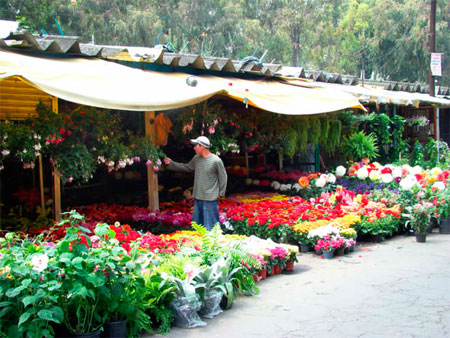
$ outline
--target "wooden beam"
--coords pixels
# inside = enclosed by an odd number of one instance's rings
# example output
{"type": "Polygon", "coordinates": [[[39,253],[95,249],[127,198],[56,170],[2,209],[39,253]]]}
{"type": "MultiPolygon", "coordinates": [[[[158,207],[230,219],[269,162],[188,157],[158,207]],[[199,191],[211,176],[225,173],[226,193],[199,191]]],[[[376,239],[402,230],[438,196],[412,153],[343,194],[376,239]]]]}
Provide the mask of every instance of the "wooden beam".
{"type": "Polygon", "coordinates": [[[61,184],[60,180],[59,171],[55,168],[57,167],[53,167],[54,187],[54,218],[58,223],[61,219],[61,184]]]}
{"type": "MultiPolygon", "coordinates": [[[[153,170],[153,165],[148,165],[147,168],[148,192],[148,206],[149,210],[159,210],[158,180],[158,176],[153,170]]],[[[145,111],[145,133],[147,137],[151,138],[153,143],[155,142],[156,136],[155,111],[145,111]]]]}
{"type": "MultiPolygon", "coordinates": [[[[53,182],[54,202],[54,218],[58,223],[61,219],[61,183],[59,173],[56,167],[53,166],[53,170],[54,178],[53,182]]],[[[53,96],[52,101],[52,109],[54,113],[58,114],[58,98],[53,96]]]]}
{"type": "Polygon", "coordinates": [[[38,161],[39,159],[39,181],[40,193],[40,197],[41,207],[40,214],[43,218],[45,215],[45,207],[44,192],[43,173],[43,169],[42,154],[39,154],[38,161]]]}

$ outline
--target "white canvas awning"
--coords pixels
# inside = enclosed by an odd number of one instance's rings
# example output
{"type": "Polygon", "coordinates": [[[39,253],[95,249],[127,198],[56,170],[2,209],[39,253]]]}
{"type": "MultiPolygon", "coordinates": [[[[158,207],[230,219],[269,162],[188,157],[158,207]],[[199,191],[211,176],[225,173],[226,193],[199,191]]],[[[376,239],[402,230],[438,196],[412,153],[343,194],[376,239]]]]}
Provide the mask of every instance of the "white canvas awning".
{"type": "Polygon", "coordinates": [[[291,86],[276,80],[251,80],[203,75],[197,76],[197,86],[189,86],[186,81],[188,74],[182,73],[165,73],[140,70],[95,58],[66,57],[52,57],[26,53],[17,53],[0,49],[0,80],[16,76],[23,79],[30,84],[53,96],[72,102],[102,108],[138,111],[156,111],[172,109],[195,104],[218,94],[227,96],[268,111],[283,114],[297,115],[325,113],[350,108],[365,109],[354,96],[334,88],[316,88],[291,86]]]}
{"type": "Polygon", "coordinates": [[[413,92],[399,91],[394,91],[378,88],[368,85],[363,86],[361,85],[355,85],[355,86],[330,83],[314,82],[306,82],[298,79],[296,80],[286,80],[290,83],[294,85],[325,88],[326,89],[335,89],[345,93],[351,94],[361,102],[366,103],[384,104],[409,105],[417,107],[421,104],[428,104],[435,105],[439,107],[446,107],[450,106],[450,100],[440,97],[436,97],[426,94],[413,92]]]}

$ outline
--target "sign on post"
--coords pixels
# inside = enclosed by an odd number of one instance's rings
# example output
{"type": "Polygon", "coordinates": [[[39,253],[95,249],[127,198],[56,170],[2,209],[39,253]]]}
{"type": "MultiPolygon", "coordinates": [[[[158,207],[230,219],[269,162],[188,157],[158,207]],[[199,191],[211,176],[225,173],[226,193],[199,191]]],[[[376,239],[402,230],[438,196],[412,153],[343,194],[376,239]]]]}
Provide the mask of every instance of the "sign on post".
{"type": "Polygon", "coordinates": [[[441,68],[442,53],[431,53],[431,62],[430,64],[432,76],[442,76],[442,66],[441,68]]]}

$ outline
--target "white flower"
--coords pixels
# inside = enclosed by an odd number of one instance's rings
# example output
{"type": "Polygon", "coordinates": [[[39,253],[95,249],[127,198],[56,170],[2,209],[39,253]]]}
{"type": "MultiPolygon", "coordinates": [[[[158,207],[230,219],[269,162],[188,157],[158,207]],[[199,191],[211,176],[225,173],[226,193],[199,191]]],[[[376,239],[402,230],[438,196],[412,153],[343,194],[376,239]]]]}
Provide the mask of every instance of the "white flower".
{"type": "Polygon", "coordinates": [[[32,256],[31,263],[33,266],[32,270],[34,270],[40,272],[41,272],[47,268],[49,260],[48,256],[44,254],[36,254],[32,256]]]}
{"type": "Polygon", "coordinates": [[[260,183],[261,182],[257,179],[255,179],[254,181],[253,179],[253,183],[252,181],[253,185],[257,185],[257,187],[260,183]]]}
{"type": "Polygon", "coordinates": [[[417,181],[414,175],[408,175],[408,176],[402,179],[399,184],[401,189],[407,191],[411,190],[413,186],[417,184],[417,181]]]}
{"type": "Polygon", "coordinates": [[[41,149],[41,145],[40,144],[36,144],[35,146],[34,144],[34,148],[37,152],[38,151],[41,149]]]}
{"type": "Polygon", "coordinates": [[[271,183],[271,187],[275,189],[275,190],[279,190],[281,186],[281,185],[278,181],[274,181],[271,183]]]}
{"type": "Polygon", "coordinates": [[[316,179],[315,183],[316,187],[323,188],[325,186],[326,182],[324,178],[320,177],[317,179],[316,179]]]}
{"type": "Polygon", "coordinates": [[[345,175],[346,173],[346,169],[345,167],[341,165],[336,168],[336,176],[341,177],[345,175]]]}
{"type": "Polygon", "coordinates": [[[413,167],[410,173],[414,175],[415,174],[421,174],[423,170],[421,166],[417,165],[413,167]]]}
{"type": "Polygon", "coordinates": [[[401,177],[402,177],[402,168],[400,167],[395,167],[392,171],[392,175],[394,178],[401,177]]]}
{"type": "Polygon", "coordinates": [[[406,170],[407,170],[408,173],[411,173],[413,169],[412,168],[409,164],[406,164],[402,165],[402,168],[406,170]]]}
{"type": "Polygon", "coordinates": [[[372,170],[369,175],[370,180],[372,181],[376,181],[380,179],[380,172],[377,170],[372,170]]]}
{"type": "Polygon", "coordinates": [[[445,188],[445,183],[441,181],[435,181],[432,186],[432,190],[434,188],[439,190],[440,191],[444,190],[445,188]]]}
{"type": "Polygon", "coordinates": [[[10,154],[10,151],[6,149],[5,149],[1,151],[1,154],[4,156],[6,156],[10,154]]]}
{"type": "Polygon", "coordinates": [[[328,182],[332,184],[334,184],[336,181],[336,176],[334,174],[330,173],[327,176],[328,182]]]}
{"type": "Polygon", "coordinates": [[[251,178],[247,178],[245,181],[245,183],[247,186],[252,184],[252,179],[251,178]]]}
{"type": "Polygon", "coordinates": [[[393,180],[393,176],[391,174],[387,173],[386,174],[382,174],[381,177],[382,182],[386,184],[391,183],[393,180]]]}
{"type": "Polygon", "coordinates": [[[298,193],[301,188],[301,186],[297,183],[295,183],[292,187],[292,189],[295,189],[298,193]]]}
{"type": "Polygon", "coordinates": [[[318,177],[324,179],[325,180],[325,184],[329,183],[328,182],[328,175],[326,174],[322,174],[318,177]]]}
{"type": "Polygon", "coordinates": [[[291,190],[289,189],[287,184],[281,184],[280,189],[280,191],[286,191],[291,190]]]}
{"type": "Polygon", "coordinates": [[[438,167],[434,167],[434,168],[430,170],[431,175],[436,176],[442,172],[442,169],[438,167]]]}
{"type": "Polygon", "coordinates": [[[368,176],[369,174],[367,168],[363,167],[359,169],[358,168],[356,175],[357,173],[357,177],[361,180],[365,180],[368,176]]]}

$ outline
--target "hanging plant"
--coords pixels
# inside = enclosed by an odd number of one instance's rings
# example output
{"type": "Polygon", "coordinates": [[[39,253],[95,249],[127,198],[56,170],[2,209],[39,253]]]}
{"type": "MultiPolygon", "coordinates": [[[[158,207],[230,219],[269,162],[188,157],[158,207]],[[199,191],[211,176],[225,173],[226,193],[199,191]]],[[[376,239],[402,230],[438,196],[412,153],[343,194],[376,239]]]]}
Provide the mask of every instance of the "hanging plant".
{"type": "Polygon", "coordinates": [[[317,145],[319,142],[320,138],[321,126],[320,119],[315,117],[310,119],[310,125],[308,131],[308,142],[312,144],[313,145],[317,145]]]}
{"type": "Polygon", "coordinates": [[[329,128],[330,126],[329,121],[330,121],[328,116],[324,116],[319,118],[321,128],[320,133],[320,137],[319,141],[322,145],[326,143],[328,140],[329,132],[329,128]]]}
{"type": "Polygon", "coordinates": [[[301,153],[306,153],[308,141],[309,119],[305,118],[299,118],[295,124],[295,129],[297,133],[297,150],[301,153]]]}
{"type": "MultiPolygon", "coordinates": [[[[131,132],[125,133],[122,129],[119,114],[112,114],[109,110],[99,109],[92,107],[80,107],[69,113],[56,114],[48,107],[40,102],[36,108],[37,116],[26,120],[20,124],[0,124],[2,153],[0,160],[11,155],[17,155],[24,161],[24,167],[33,168],[35,160],[39,153],[48,156],[61,175],[63,182],[87,182],[92,176],[96,169],[98,164],[105,164],[109,171],[117,170],[141,160],[140,156],[145,156],[142,160],[152,159],[156,171],[163,155],[156,146],[152,145],[146,141],[138,141],[131,132]]],[[[4,165],[0,162],[0,168],[4,165]]]]}
{"type": "Polygon", "coordinates": [[[340,144],[341,134],[341,125],[342,127],[341,121],[337,120],[330,120],[329,123],[329,128],[327,140],[322,145],[328,153],[334,153],[334,152],[339,145],[340,144]]]}
{"type": "Polygon", "coordinates": [[[35,164],[35,161],[39,154],[41,147],[41,136],[36,134],[33,130],[31,126],[22,123],[8,122],[0,122],[0,170],[2,170],[4,166],[3,161],[10,157],[17,156],[23,164],[23,168],[33,168],[35,164]]]}
{"type": "Polygon", "coordinates": [[[367,158],[371,160],[375,158],[379,155],[376,137],[373,133],[367,135],[362,131],[358,132],[355,132],[344,138],[342,145],[342,150],[348,159],[354,161],[358,161],[362,159],[367,158]]]}

